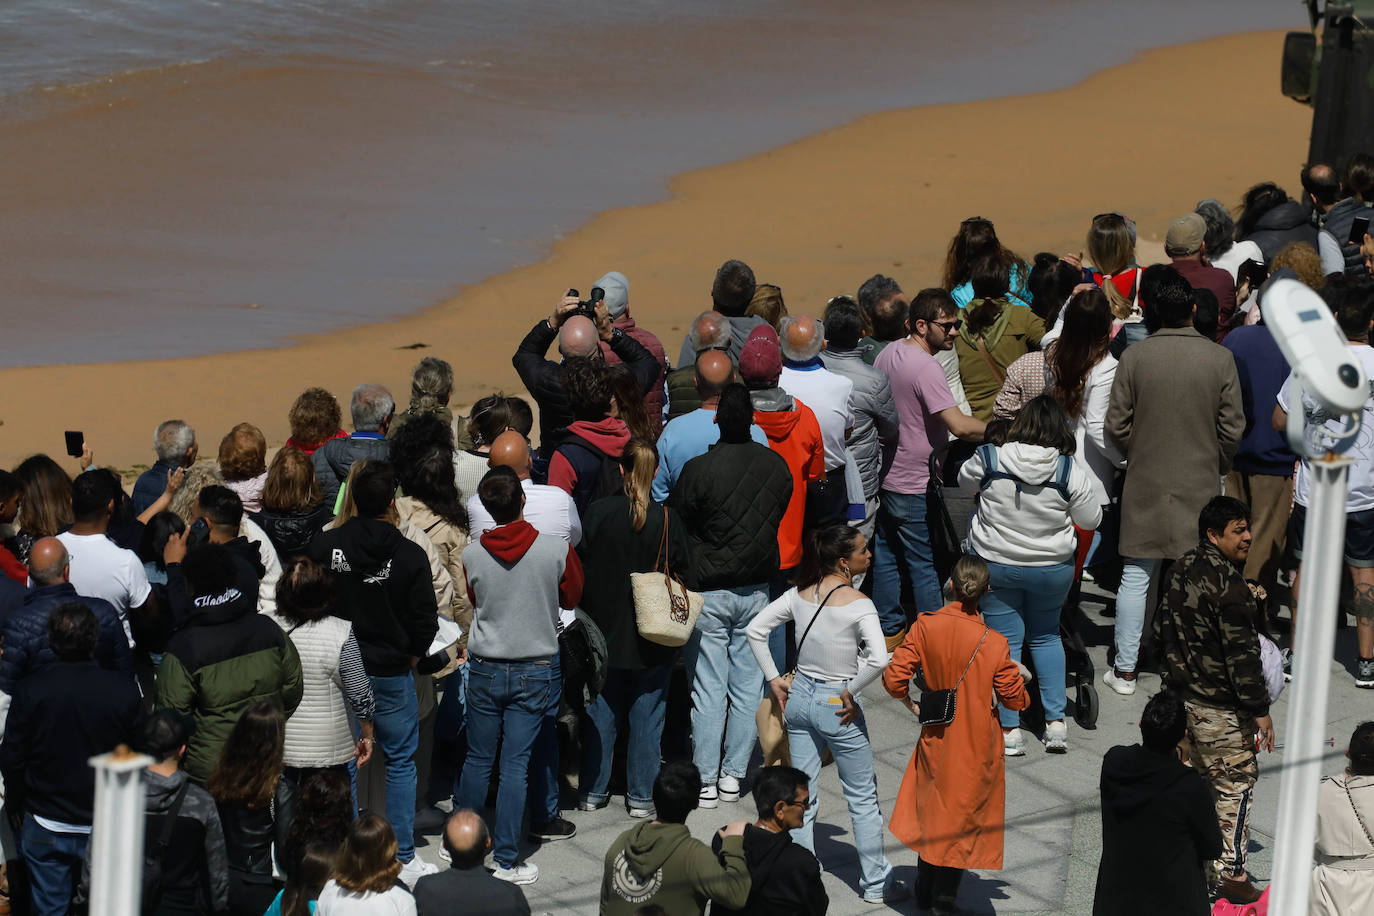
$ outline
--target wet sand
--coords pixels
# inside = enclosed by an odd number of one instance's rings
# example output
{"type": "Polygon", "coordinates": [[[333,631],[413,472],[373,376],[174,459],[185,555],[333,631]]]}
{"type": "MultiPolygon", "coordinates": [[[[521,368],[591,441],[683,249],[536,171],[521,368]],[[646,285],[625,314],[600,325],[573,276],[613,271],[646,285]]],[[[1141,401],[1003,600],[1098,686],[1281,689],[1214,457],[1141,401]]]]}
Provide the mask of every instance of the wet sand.
{"type": "MultiPolygon", "coordinates": [[[[61,455],[63,429],[82,429],[100,461],[126,469],[151,462],[150,435],[159,420],[180,416],[198,428],[204,454],[213,454],[224,431],[245,418],[262,427],[273,446],[287,438],[286,410],[301,388],[321,384],[345,400],[361,381],[386,383],[405,407],[412,365],[423,355],[443,356],[456,367],[455,405],[464,406],[491,390],[522,391],[509,359],[520,339],[570,285],[585,290],[601,272],[618,268],[631,279],[631,314],[661,337],[672,358],[692,317],[707,306],[713,269],[730,256],[749,261],[761,281],[781,285],[791,313],[818,312],[830,295],[853,292],[873,272],[891,274],[910,291],[937,283],[946,244],[961,219],[975,214],[994,219],[1004,241],[1027,258],[1037,251],[1078,250],[1092,214],[1117,209],[1138,221],[1143,261],[1159,256],[1158,242],[1169,222],[1206,196],[1234,204],[1248,185],[1271,179],[1295,192],[1306,146],[1311,111],[1277,94],[1277,70],[1283,33],[1265,32],[1160,49],[1064,90],[1036,95],[884,112],[742,161],[689,173],[672,180],[666,202],[606,212],[556,243],[548,259],[461,289],[451,299],[411,317],[303,338],[290,347],[157,361],[0,370],[0,465],[9,466],[36,450],[61,455]]],[[[58,315],[53,332],[99,336],[98,328],[65,329],[58,315]]]]}

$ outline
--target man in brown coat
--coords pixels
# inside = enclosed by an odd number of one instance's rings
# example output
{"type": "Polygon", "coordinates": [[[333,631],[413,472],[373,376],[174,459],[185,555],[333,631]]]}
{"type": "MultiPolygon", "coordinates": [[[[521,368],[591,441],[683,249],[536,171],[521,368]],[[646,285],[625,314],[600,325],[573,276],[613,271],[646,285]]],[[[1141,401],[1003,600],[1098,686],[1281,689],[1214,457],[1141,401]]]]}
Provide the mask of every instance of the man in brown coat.
{"type": "Polygon", "coordinates": [[[1127,473],[1122,501],[1120,551],[1126,563],[1117,595],[1114,668],[1107,671],[1103,682],[1120,694],[1135,692],[1135,672],[1148,592],[1162,560],[1177,558],[1195,545],[1197,515],[1210,498],[1218,494],[1245,428],[1239,379],[1231,353],[1193,331],[1194,294],[1189,284],[1174,268],[1159,266],[1148,269],[1142,296],[1148,314],[1152,308],[1161,328],[1123,353],[1114,381],[1104,429],[1127,457],[1127,473]]]}

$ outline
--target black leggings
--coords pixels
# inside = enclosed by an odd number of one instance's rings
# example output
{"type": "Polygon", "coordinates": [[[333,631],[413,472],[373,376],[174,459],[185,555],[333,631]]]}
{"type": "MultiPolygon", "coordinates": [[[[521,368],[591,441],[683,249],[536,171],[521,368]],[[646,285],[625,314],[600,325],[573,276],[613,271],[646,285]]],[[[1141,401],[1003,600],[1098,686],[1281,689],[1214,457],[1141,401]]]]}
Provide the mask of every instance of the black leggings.
{"type": "Polygon", "coordinates": [[[937,913],[946,912],[953,912],[959,884],[965,872],[962,868],[933,865],[919,858],[915,895],[918,908],[924,910],[934,909],[937,913]]]}

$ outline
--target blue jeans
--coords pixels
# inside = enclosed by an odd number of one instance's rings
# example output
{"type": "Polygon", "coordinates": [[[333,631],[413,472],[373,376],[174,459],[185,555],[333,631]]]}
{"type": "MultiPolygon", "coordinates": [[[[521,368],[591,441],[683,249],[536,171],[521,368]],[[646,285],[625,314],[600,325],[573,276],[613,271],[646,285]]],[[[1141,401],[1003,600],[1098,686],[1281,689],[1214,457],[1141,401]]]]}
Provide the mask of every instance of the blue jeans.
{"type": "Polygon", "coordinates": [[[469,746],[460,782],[458,805],[479,811],[484,808],[498,744],[501,748],[499,788],[494,822],[490,823],[494,859],[499,866],[508,868],[516,864],[520,830],[524,814],[531,753],[548,709],[551,695],[560,692],[554,670],[557,657],[538,661],[502,661],[471,657],[469,663],[467,706],[469,746]]]}
{"type": "Polygon", "coordinates": [[[32,912],[35,916],[65,916],[69,911],[75,885],[81,871],[89,839],[88,835],[51,832],[38,824],[32,814],[24,814],[21,831],[22,854],[28,869],[31,888],[32,912]]]}
{"type": "Polygon", "coordinates": [[[940,583],[933,567],[933,551],[926,516],[926,495],[900,494],[884,490],[880,492],[881,507],[878,513],[873,556],[873,598],[884,634],[890,636],[901,632],[908,622],[901,604],[901,579],[904,573],[910,585],[918,612],[935,611],[944,605],[940,583]]]}
{"type": "MultiPolygon", "coordinates": [[[[1073,581],[1074,564],[1069,562],[1047,566],[1019,566],[988,562],[991,590],[979,604],[986,624],[1006,637],[1013,660],[1021,661],[1024,642],[1028,643],[1046,721],[1058,721],[1064,718],[1066,703],[1066,669],[1064,649],[1059,630],[1061,610],[1073,581]]],[[[999,718],[1003,728],[1018,727],[1020,714],[999,704],[999,718]]]]}
{"type": "Polygon", "coordinates": [[[548,824],[559,817],[559,753],[557,721],[562,696],[561,655],[554,655],[550,662],[552,686],[539,730],[532,748],[529,770],[527,803],[532,823],[538,825],[548,824]]]}
{"type": "Polygon", "coordinates": [[[417,790],[417,776],[414,758],[418,744],[418,702],[413,674],[408,672],[402,675],[385,677],[369,676],[376,705],[374,722],[375,738],[386,759],[386,815],[394,830],[398,842],[397,859],[408,863],[414,856],[414,819],[417,790]]]}
{"type": "Polygon", "coordinates": [[[1114,634],[1116,652],[1114,667],[1125,674],[1136,670],[1149,590],[1153,579],[1158,575],[1162,561],[1155,559],[1125,558],[1120,585],[1117,594],[1114,634]]]}
{"type": "Polygon", "coordinates": [[[584,800],[600,804],[609,801],[608,789],[619,722],[628,719],[629,733],[626,767],[627,773],[626,805],[636,808],[653,808],[652,788],[660,768],[662,734],[665,720],[666,698],[672,666],[664,665],[641,670],[610,669],[603,692],[585,710],[590,727],[584,731],[579,787],[584,800]]]}
{"type": "Polygon", "coordinates": [[[823,748],[828,746],[834,758],[851,819],[861,870],[861,894],[866,897],[880,897],[893,867],[883,852],[883,817],[879,803],[873,759],[865,721],[862,715],[849,725],[841,725],[837,713],[844,682],[818,683],[797,672],[784,712],[793,766],[808,774],[812,802],[804,813],[803,825],[792,831],[792,840],[814,853],[814,825],[819,805],[819,778],[823,748]]]}
{"type": "Polygon", "coordinates": [[[763,693],[763,676],[749,646],[745,628],[768,603],[767,584],[705,591],[703,609],[684,650],[684,664],[691,679],[693,754],[703,785],[715,785],[720,774],[744,778],[757,738],[755,714],[763,693]]]}
{"type": "Polygon", "coordinates": [[[450,742],[458,739],[465,725],[466,690],[468,669],[466,663],[444,679],[443,692],[439,702],[435,728],[435,740],[441,742],[450,742]]]}

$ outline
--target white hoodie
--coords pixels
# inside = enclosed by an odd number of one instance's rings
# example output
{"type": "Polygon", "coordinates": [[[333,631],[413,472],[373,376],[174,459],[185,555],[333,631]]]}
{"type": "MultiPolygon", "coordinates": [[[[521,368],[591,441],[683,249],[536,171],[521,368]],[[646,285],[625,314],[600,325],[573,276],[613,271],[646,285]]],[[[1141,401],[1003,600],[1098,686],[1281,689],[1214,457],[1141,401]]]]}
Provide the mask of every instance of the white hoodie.
{"type": "MultiPolygon", "coordinates": [[[[1022,480],[1019,493],[1016,481],[996,478],[980,494],[978,509],[970,523],[969,544],[973,552],[985,561],[1017,566],[1046,566],[1072,561],[1076,544],[1073,525],[1092,531],[1101,522],[1101,508],[1093,480],[1076,459],[1072,459],[1067,500],[1055,489],[1043,485],[1053,481],[1061,454],[1053,448],[1022,443],[1009,443],[997,449],[998,469],[1022,480]]],[[[977,452],[960,468],[959,485],[976,491],[985,471],[981,455],[977,452]]]]}

